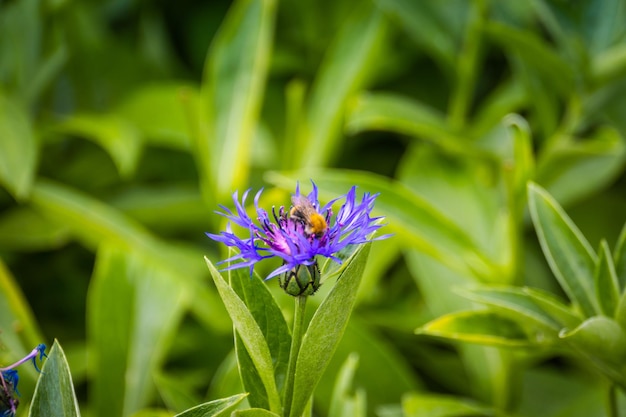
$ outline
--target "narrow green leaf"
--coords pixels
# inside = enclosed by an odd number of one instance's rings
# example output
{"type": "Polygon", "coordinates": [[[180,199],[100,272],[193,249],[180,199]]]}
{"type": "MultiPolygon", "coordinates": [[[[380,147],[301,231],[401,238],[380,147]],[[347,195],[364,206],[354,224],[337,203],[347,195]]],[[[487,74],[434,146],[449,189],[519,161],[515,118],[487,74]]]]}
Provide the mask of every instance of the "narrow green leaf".
{"type": "MultiPolygon", "coordinates": [[[[54,50],[47,53],[47,56],[42,56],[40,62],[36,64],[35,72],[32,77],[28,77],[28,81],[24,93],[25,102],[29,106],[36,106],[41,97],[51,85],[57,80],[69,59],[70,55],[70,47],[68,43],[60,42],[55,42],[54,50]]],[[[23,26],[21,29],[24,30],[23,26]]]]}
{"type": "Polygon", "coordinates": [[[502,45],[506,51],[520,57],[521,61],[540,72],[548,81],[562,93],[569,93],[573,87],[574,77],[574,72],[571,65],[560,56],[542,39],[535,33],[514,28],[495,21],[490,21],[484,29],[491,40],[502,45]]]}
{"type": "Polygon", "coordinates": [[[90,386],[90,396],[93,408],[100,413],[110,413],[121,416],[123,415],[125,385],[125,374],[128,364],[128,351],[131,337],[133,304],[136,290],[133,285],[132,279],[127,272],[127,264],[129,260],[109,249],[102,249],[97,257],[93,275],[88,294],[87,303],[89,308],[87,312],[87,335],[92,352],[91,367],[93,374],[98,376],[90,386]]]}
{"type": "Polygon", "coordinates": [[[199,405],[176,415],[175,417],[213,417],[224,416],[245,398],[248,394],[238,394],[230,397],[216,400],[199,405]]]}
{"type": "Polygon", "coordinates": [[[528,92],[519,78],[514,78],[503,82],[487,96],[477,104],[476,114],[470,127],[472,132],[470,136],[478,138],[486,136],[492,129],[508,117],[507,115],[514,114],[519,111],[526,104],[528,92]]]}
{"type": "Polygon", "coordinates": [[[144,227],[111,206],[69,187],[52,181],[38,180],[33,189],[30,202],[47,217],[70,228],[73,235],[77,236],[87,247],[96,248],[103,243],[111,244],[119,249],[134,253],[141,253],[142,257],[150,258],[151,262],[179,276],[178,282],[181,287],[187,287],[193,293],[192,306],[199,319],[210,328],[215,328],[223,332],[231,332],[231,327],[222,321],[224,310],[214,290],[209,290],[203,279],[205,268],[197,261],[202,255],[202,250],[178,244],[168,244],[159,240],[144,227]]]}
{"type": "Polygon", "coordinates": [[[604,314],[609,317],[614,317],[620,296],[619,285],[611,252],[607,242],[603,239],[601,243],[595,273],[595,288],[597,296],[597,300],[604,314]]]}
{"type": "Polygon", "coordinates": [[[560,298],[548,292],[538,289],[525,287],[521,290],[529,296],[533,302],[554,319],[558,321],[561,327],[565,327],[572,328],[578,326],[583,320],[582,316],[576,311],[568,305],[564,304],[560,298]]]}
{"type": "Polygon", "coordinates": [[[531,342],[518,322],[503,316],[495,312],[487,310],[473,310],[447,314],[440,317],[417,329],[415,333],[420,334],[465,342],[507,347],[516,346],[528,346],[531,342]]]}
{"type": "Polygon", "coordinates": [[[256,132],[270,60],[276,4],[276,0],[237,0],[231,7],[214,39],[207,56],[201,93],[206,107],[208,122],[208,130],[196,138],[197,154],[201,174],[203,191],[206,197],[215,193],[219,196],[224,196],[244,186],[247,182],[250,167],[251,143],[256,132]]]}
{"type": "Polygon", "coordinates": [[[340,128],[346,102],[350,95],[364,84],[376,65],[374,61],[385,32],[385,21],[379,9],[365,3],[360,3],[345,22],[333,42],[324,59],[312,88],[311,99],[308,109],[306,126],[308,133],[305,147],[300,151],[298,167],[318,167],[327,165],[334,157],[340,142],[337,138],[340,128]]]}
{"type": "Polygon", "coordinates": [[[143,250],[151,237],[146,229],[105,204],[77,191],[61,184],[45,180],[39,180],[34,187],[30,202],[47,215],[64,223],[71,226],[73,231],[86,242],[95,247],[100,242],[105,240],[130,249],[143,250]]]}
{"type": "Polygon", "coordinates": [[[146,406],[154,389],[152,375],[157,372],[162,363],[164,356],[175,337],[175,330],[187,305],[187,288],[181,285],[177,275],[152,263],[140,253],[128,252],[104,244],[98,252],[94,276],[89,289],[88,334],[92,349],[93,361],[93,374],[98,376],[91,386],[93,399],[100,414],[109,411],[121,416],[128,416],[146,406]]]}
{"type": "Polygon", "coordinates": [[[59,131],[69,134],[76,135],[95,142],[108,152],[116,166],[120,175],[125,178],[129,178],[134,172],[137,166],[143,143],[138,131],[131,123],[119,117],[112,115],[82,114],[76,114],[63,122],[58,128],[59,131]]]}
{"type": "Polygon", "coordinates": [[[376,3],[392,20],[398,24],[419,47],[435,58],[444,70],[453,69],[456,64],[458,46],[462,38],[462,32],[459,16],[464,16],[466,12],[466,2],[456,2],[443,4],[438,2],[418,2],[410,0],[377,0],[376,3]]]}
{"type": "Polygon", "coordinates": [[[0,182],[16,199],[21,200],[28,196],[33,183],[38,155],[38,142],[26,111],[7,97],[1,94],[0,96],[0,182]]]}
{"type": "Polygon", "coordinates": [[[558,144],[546,152],[540,154],[537,165],[536,181],[542,184],[554,198],[563,204],[579,200],[596,193],[598,189],[609,185],[622,172],[626,153],[626,144],[621,133],[613,126],[601,126],[591,132],[590,136],[582,138],[574,137],[558,137],[558,144]],[[581,183],[580,178],[586,178],[581,183]]]}
{"type": "Polygon", "coordinates": [[[528,181],[534,177],[535,165],[534,167],[533,145],[531,133],[531,129],[527,121],[520,116],[515,114],[509,114],[504,118],[503,123],[506,127],[513,140],[513,146],[511,158],[506,158],[504,162],[512,172],[505,171],[509,176],[513,201],[516,206],[517,216],[521,219],[526,202],[527,193],[526,189],[528,181]]]}
{"type": "Polygon", "coordinates": [[[386,93],[362,93],[352,100],[346,122],[346,128],[349,134],[355,134],[368,130],[378,130],[395,132],[432,141],[442,146],[461,148],[455,142],[460,140],[448,129],[444,115],[435,109],[412,99],[398,95],[386,93]]]}
{"type": "Polygon", "coordinates": [[[562,332],[561,337],[566,341],[578,352],[587,358],[600,370],[606,375],[623,388],[626,388],[626,379],[625,375],[626,367],[626,334],[619,324],[614,320],[604,316],[597,316],[589,319],[584,322],[578,327],[572,330],[562,332]]]}
{"type": "Polygon", "coordinates": [[[521,323],[528,319],[534,324],[546,329],[550,329],[554,332],[555,336],[562,327],[558,321],[536,304],[528,294],[523,289],[515,287],[498,288],[492,287],[486,287],[464,290],[462,294],[474,301],[480,302],[492,307],[498,308],[508,312],[520,318],[515,320],[521,323]]]}
{"type": "Polygon", "coordinates": [[[469,10],[463,24],[463,39],[456,58],[454,76],[454,82],[448,104],[448,119],[450,126],[456,130],[461,130],[466,127],[470,109],[473,104],[474,92],[478,83],[479,70],[482,57],[481,51],[485,42],[483,30],[488,20],[488,11],[487,2],[483,1],[470,2],[469,10]]]}
{"type": "MultiPolygon", "coordinates": [[[[263,280],[257,275],[249,276],[247,269],[238,269],[229,271],[231,287],[245,304],[256,321],[264,336],[274,363],[274,376],[278,390],[282,391],[288,365],[291,342],[291,338],[288,327],[280,308],[263,280]]],[[[236,342],[236,349],[240,371],[244,387],[249,393],[248,401],[252,407],[269,409],[269,405],[266,393],[261,379],[247,350],[244,346],[241,336],[237,335],[236,342]]]]}
{"type": "Polygon", "coordinates": [[[626,287],[626,222],[621,231],[613,254],[615,269],[619,284],[619,288],[623,291],[626,287]]]}
{"type": "Polygon", "coordinates": [[[306,137],[304,132],[305,122],[305,110],[306,86],[303,80],[296,79],[289,81],[286,86],[285,93],[285,123],[284,140],[280,146],[283,151],[281,165],[283,169],[296,169],[297,160],[296,159],[299,154],[300,150],[304,148],[306,143],[306,137]]]}
{"type": "Polygon", "coordinates": [[[337,375],[330,406],[328,417],[341,417],[345,416],[364,417],[367,415],[366,399],[364,390],[360,389],[353,391],[352,386],[356,370],[358,366],[358,354],[350,354],[340,369],[337,375]]]}
{"type": "Polygon", "coordinates": [[[623,291],[619,299],[616,309],[614,319],[626,330],[626,291],[623,291]]]}
{"type": "Polygon", "coordinates": [[[594,287],[594,273],[596,261],[596,255],[580,231],[555,200],[542,188],[536,184],[530,183],[528,188],[530,213],[544,254],[554,274],[565,292],[573,303],[579,308],[587,318],[600,313],[600,309],[594,287]]]}
{"type": "Polygon", "coordinates": [[[270,350],[266,341],[263,333],[251,312],[237,294],[226,282],[210,261],[205,256],[205,261],[211,273],[213,279],[224,304],[238,333],[242,340],[248,353],[265,388],[271,411],[281,412],[281,402],[274,375],[274,366],[270,350]]]}
{"type": "Polygon", "coordinates": [[[237,410],[230,415],[233,417],[280,417],[280,415],[264,409],[256,408],[244,410],[237,410]]]}
{"type": "Polygon", "coordinates": [[[184,100],[191,101],[196,107],[199,102],[199,92],[193,86],[185,84],[170,84],[161,83],[144,86],[130,93],[115,109],[113,113],[129,122],[142,133],[142,138],[148,143],[185,151],[189,151],[191,146],[190,142],[188,121],[185,113],[184,100]]]}
{"type": "Polygon", "coordinates": [[[345,330],[356,299],[358,288],[365,266],[371,244],[365,244],[358,249],[352,258],[348,260],[346,268],[337,279],[331,292],[318,308],[310,322],[303,339],[296,365],[294,388],[294,395],[291,410],[290,417],[297,417],[301,416],[332,356],[345,330]]]}
{"type": "MultiPolygon", "coordinates": [[[[473,400],[445,395],[409,393],[402,398],[403,417],[464,417],[490,416],[495,415],[493,408],[482,405],[473,400]]],[[[506,414],[499,412],[496,414],[504,417],[506,414]]]]}
{"type": "MultiPolygon", "coordinates": [[[[31,197],[30,202],[46,216],[70,227],[74,235],[81,239],[83,243],[89,247],[96,247],[103,242],[111,243],[120,248],[135,252],[141,252],[146,256],[150,256],[153,261],[162,263],[166,268],[179,272],[190,279],[182,282],[191,284],[196,283],[204,285],[201,280],[204,273],[203,265],[193,261],[201,255],[203,251],[191,250],[175,245],[166,244],[160,241],[144,227],[115,208],[77,190],[59,183],[40,179],[35,184],[31,197]]],[[[220,318],[218,313],[214,319],[220,318]]]]}
{"type": "Polygon", "coordinates": [[[42,368],[42,372],[36,386],[28,417],[67,417],[80,416],[80,412],[75,394],[70,370],[64,352],[56,339],[42,368]]]}

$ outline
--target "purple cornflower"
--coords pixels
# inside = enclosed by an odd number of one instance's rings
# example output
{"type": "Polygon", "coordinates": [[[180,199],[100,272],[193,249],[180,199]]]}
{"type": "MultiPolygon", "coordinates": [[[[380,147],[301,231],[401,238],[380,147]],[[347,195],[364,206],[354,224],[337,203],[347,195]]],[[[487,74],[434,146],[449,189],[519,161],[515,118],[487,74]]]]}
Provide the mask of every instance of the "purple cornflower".
{"type": "MultiPolygon", "coordinates": [[[[224,270],[249,267],[251,275],[255,264],[263,259],[277,257],[282,259],[283,264],[270,273],[266,279],[307,269],[311,275],[316,276],[317,264],[316,257],[320,255],[341,263],[336,254],[349,245],[359,244],[388,237],[383,235],[375,239],[369,237],[382,225],[378,222],[383,217],[370,217],[377,194],[365,193],[359,203],[356,197],[356,186],[351,187],[348,193],[321,206],[319,202],[317,186],[313,183],[313,191],[306,196],[301,194],[298,184],[292,199],[292,206],[287,210],[283,205],[277,210],[273,206],[271,215],[258,205],[262,189],[257,193],[254,199],[256,211],[256,221],[249,217],[244,208],[250,190],[244,192],[240,202],[237,191],[233,195],[236,213],[221,205],[222,212],[216,212],[230,220],[225,230],[219,234],[206,234],[212,239],[238,249],[239,253],[219,263],[230,263],[224,270]],[[231,223],[238,225],[248,233],[242,239],[233,233],[231,223]],[[345,201],[334,217],[331,206],[341,198],[345,201]]],[[[316,284],[313,289],[314,292],[320,284],[316,284]]]]}
{"type": "Polygon", "coordinates": [[[6,367],[0,367],[0,417],[14,417],[19,402],[16,396],[20,396],[17,388],[19,377],[16,367],[31,360],[37,372],[41,372],[36,363],[36,359],[38,356],[40,361],[47,356],[45,353],[46,346],[43,344],[38,344],[28,355],[16,362],[6,367]]]}

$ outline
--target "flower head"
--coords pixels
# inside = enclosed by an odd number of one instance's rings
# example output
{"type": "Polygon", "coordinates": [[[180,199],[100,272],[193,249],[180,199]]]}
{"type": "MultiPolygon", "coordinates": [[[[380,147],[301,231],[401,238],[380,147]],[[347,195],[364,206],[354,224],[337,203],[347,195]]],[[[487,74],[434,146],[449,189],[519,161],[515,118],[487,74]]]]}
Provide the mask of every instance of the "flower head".
{"type": "Polygon", "coordinates": [[[31,361],[38,372],[41,372],[37,365],[36,360],[38,356],[40,361],[47,356],[45,353],[46,346],[43,344],[38,344],[28,355],[16,362],[6,367],[0,367],[0,417],[13,417],[19,404],[18,396],[19,392],[17,389],[19,378],[18,372],[15,368],[26,362],[31,361]]]}
{"type": "Polygon", "coordinates": [[[238,249],[239,253],[221,262],[231,264],[223,270],[249,267],[251,275],[255,264],[263,259],[277,257],[282,259],[283,264],[268,275],[267,279],[283,274],[306,269],[313,276],[317,275],[312,268],[317,268],[316,256],[323,256],[341,262],[336,254],[349,245],[358,244],[387,237],[383,236],[371,240],[371,234],[382,226],[378,221],[381,217],[370,217],[377,194],[365,193],[359,202],[356,197],[356,187],[352,187],[345,195],[333,200],[323,206],[319,203],[317,186],[312,182],[313,187],[312,192],[305,196],[301,192],[298,184],[289,209],[282,206],[277,210],[273,206],[270,214],[258,205],[262,190],[257,193],[253,200],[256,210],[256,220],[251,219],[244,209],[249,190],[245,192],[240,201],[237,191],[233,195],[236,213],[223,206],[219,207],[224,211],[216,212],[230,220],[225,230],[219,234],[206,234],[212,239],[238,249]],[[231,222],[245,230],[245,237],[239,237],[232,232],[231,222]],[[334,203],[343,199],[343,203],[335,217],[331,208],[334,203]]]}

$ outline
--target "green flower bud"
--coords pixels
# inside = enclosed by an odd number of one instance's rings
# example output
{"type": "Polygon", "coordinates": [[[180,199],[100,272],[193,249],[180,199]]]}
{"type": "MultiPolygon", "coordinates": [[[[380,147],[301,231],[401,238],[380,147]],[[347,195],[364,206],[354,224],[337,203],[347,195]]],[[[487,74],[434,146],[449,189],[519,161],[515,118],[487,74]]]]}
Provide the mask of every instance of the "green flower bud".
{"type": "Polygon", "coordinates": [[[312,295],[320,288],[320,270],[316,261],[313,265],[298,265],[294,268],[279,277],[279,286],[288,294],[294,296],[307,296],[312,295]]]}

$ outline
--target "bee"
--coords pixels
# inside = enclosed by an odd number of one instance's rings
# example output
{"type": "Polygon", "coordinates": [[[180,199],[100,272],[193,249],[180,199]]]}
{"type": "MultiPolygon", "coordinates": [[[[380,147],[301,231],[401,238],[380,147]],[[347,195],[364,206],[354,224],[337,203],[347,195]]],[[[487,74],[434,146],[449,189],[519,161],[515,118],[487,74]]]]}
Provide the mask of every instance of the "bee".
{"type": "Polygon", "coordinates": [[[294,196],[292,199],[292,207],[289,213],[289,217],[293,220],[300,221],[305,227],[305,232],[309,235],[314,235],[319,238],[325,233],[328,227],[326,220],[320,213],[318,213],[313,205],[306,197],[300,196],[294,196]]]}

